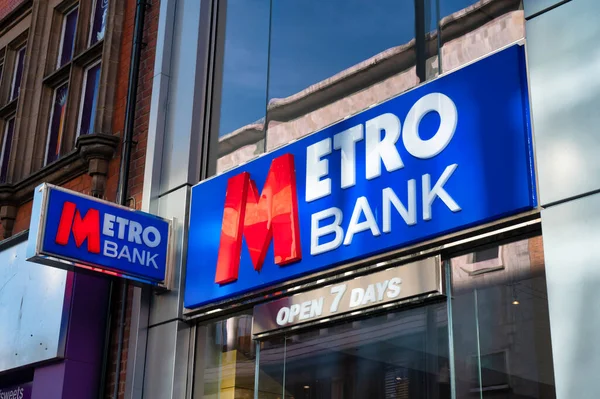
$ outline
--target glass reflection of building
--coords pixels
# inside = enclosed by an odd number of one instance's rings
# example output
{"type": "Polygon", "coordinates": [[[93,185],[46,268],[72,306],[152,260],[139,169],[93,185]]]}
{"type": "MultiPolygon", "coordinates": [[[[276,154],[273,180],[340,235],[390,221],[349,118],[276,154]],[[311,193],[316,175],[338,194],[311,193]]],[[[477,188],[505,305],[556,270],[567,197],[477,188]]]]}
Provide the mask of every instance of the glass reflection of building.
{"type": "MultiPolygon", "coordinates": [[[[251,333],[252,309],[211,322],[197,324],[194,369],[194,398],[207,398],[470,398],[551,398],[555,396],[542,238],[538,230],[523,237],[491,240],[444,254],[444,269],[451,278],[449,299],[414,307],[278,335],[255,342],[251,333]]],[[[216,64],[222,68],[213,82],[216,94],[209,131],[217,145],[211,160],[212,174],[220,173],[384,101],[525,38],[525,20],[520,0],[450,0],[401,2],[388,0],[371,3],[362,1],[298,2],[227,2],[216,17],[225,36],[216,49],[216,64]]]]}

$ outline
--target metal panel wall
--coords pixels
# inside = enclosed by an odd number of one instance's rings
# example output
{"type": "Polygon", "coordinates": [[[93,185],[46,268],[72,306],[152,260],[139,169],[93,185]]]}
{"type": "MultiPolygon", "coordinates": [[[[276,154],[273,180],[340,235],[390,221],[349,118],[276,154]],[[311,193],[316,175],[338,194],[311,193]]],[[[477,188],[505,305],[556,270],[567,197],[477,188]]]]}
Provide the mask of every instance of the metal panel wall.
{"type": "Polygon", "coordinates": [[[190,191],[189,187],[200,179],[200,125],[203,119],[202,100],[206,66],[205,53],[206,38],[202,34],[209,1],[189,0],[162,0],[160,4],[159,25],[156,58],[144,183],[143,210],[153,212],[164,217],[175,218],[176,257],[173,274],[172,288],[169,292],[158,295],[137,288],[133,298],[132,321],[125,398],[183,398],[187,396],[189,346],[192,341],[187,324],[182,322],[182,262],[185,252],[183,244],[185,240],[183,225],[187,222],[190,191]]]}
{"type": "Polygon", "coordinates": [[[0,321],[0,372],[27,365],[63,356],[67,324],[64,316],[68,311],[68,304],[65,304],[65,289],[67,285],[67,271],[25,261],[26,259],[27,239],[0,250],[0,321]]]}
{"type": "Polygon", "coordinates": [[[600,102],[600,47],[598,41],[600,34],[600,2],[593,0],[576,0],[564,4],[527,21],[527,48],[530,77],[532,109],[541,204],[544,205],[586,193],[600,188],[600,135],[597,130],[600,125],[600,114],[597,107],[600,102]]]}
{"type": "Polygon", "coordinates": [[[523,0],[523,5],[525,14],[525,18],[528,18],[534,15],[566,2],[570,1],[572,0],[523,0]]]}
{"type": "Polygon", "coordinates": [[[597,383],[596,370],[600,369],[600,342],[597,338],[597,333],[600,329],[600,306],[598,306],[598,290],[600,286],[600,199],[600,193],[548,208],[542,212],[542,223],[546,264],[546,275],[550,316],[556,389],[557,399],[581,398],[600,398],[600,387],[597,383]]]}
{"type": "Polygon", "coordinates": [[[524,4],[527,16],[535,15],[526,23],[533,120],[541,204],[545,208],[542,212],[542,223],[555,378],[556,395],[559,399],[582,398],[598,398],[600,394],[594,371],[600,367],[600,344],[595,336],[600,326],[600,309],[597,305],[597,292],[600,285],[600,194],[596,194],[600,187],[600,142],[598,105],[600,101],[600,76],[598,72],[600,64],[600,26],[597,22],[600,16],[600,2],[594,0],[550,1],[526,0],[524,4]]]}

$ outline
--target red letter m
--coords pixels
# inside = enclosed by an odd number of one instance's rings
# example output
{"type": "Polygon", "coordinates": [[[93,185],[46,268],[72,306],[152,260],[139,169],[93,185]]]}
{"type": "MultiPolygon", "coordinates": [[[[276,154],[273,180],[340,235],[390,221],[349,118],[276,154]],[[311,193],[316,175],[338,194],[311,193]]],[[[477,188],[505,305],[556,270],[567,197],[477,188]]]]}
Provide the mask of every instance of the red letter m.
{"type": "Polygon", "coordinates": [[[224,284],[238,280],[238,275],[243,235],[245,238],[255,271],[260,271],[271,241],[273,238],[275,264],[282,265],[301,260],[301,254],[294,160],[292,154],[285,154],[273,160],[270,167],[263,190],[259,195],[255,182],[250,179],[249,173],[244,172],[229,179],[227,188],[215,280],[219,284],[224,284]]]}
{"type": "Polygon", "coordinates": [[[70,234],[72,230],[76,245],[79,248],[87,238],[87,248],[90,253],[100,253],[100,221],[98,209],[89,209],[84,218],[82,219],[80,212],[76,209],[76,205],[72,202],[66,201],[63,206],[62,212],[55,241],[58,245],[67,245],[69,240],[70,234]]]}

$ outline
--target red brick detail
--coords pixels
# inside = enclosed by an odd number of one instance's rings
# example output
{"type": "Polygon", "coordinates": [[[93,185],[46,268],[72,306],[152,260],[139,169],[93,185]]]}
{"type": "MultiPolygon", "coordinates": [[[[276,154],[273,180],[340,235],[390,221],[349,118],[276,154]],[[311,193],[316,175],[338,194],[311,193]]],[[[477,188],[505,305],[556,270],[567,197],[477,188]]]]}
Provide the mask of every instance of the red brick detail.
{"type": "MultiPolygon", "coordinates": [[[[131,200],[129,206],[141,209],[142,196],[149,118],[154,70],[154,64],[160,6],[160,1],[157,0],[146,10],[143,41],[148,44],[142,50],[140,63],[134,131],[132,140],[137,143],[133,147],[131,155],[130,173],[128,185],[128,196],[131,200]]],[[[136,0],[126,0],[121,47],[113,116],[113,132],[123,134],[125,126],[125,112],[134,27],[136,0]]],[[[105,389],[106,397],[111,397],[116,381],[116,366],[118,335],[118,322],[120,318],[120,307],[121,291],[113,293],[113,298],[119,298],[115,302],[112,310],[113,328],[111,332],[112,344],[109,355],[110,372],[105,389]]],[[[131,314],[132,286],[128,291],[125,324],[125,331],[121,361],[119,384],[119,399],[124,397],[129,341],[131,314]]],[[[120,159],[115,159],[110,162],[106,191],[106,198],[113,201],[116,197],[120,159]]]]}
{"type": "MultiPolygon", "coordinates": [[[[142,49],[133,139],[136,143],[131,154],[130,175],[128,186],[128,197],[133,199],[129,204],[137,209],[141,207],[149,118],[154,70],[154,62],[158,28],[160,1],[155,0],[146,11],[143,41],[148,44],[142,49]]],[[[123,135],[125,120],[125,110],[129,77],[129,69],[133,37],[136,0],[121,0],[126,2],[124,8],[124,19],[117,79],[117,88],[114,101],[113,126],[113,134],[123,135]]],[[[105,398],[111,398],[116,380],[116,364],[120,314],[121,284],[117,282],[113,296],[114,300],[111,306],[111,317],[113,321],[111,329],[111,346],[109,354],[109,367],[105,389],[105,398]]],[[[125,325],[125,332],[121,362],[119,386],[119,398],[124,397],[129,341],[129,329],[131,313],[132,288],[130,284],[128,292],[125,325]]],[[[105,193],[105,200],[115,201],[118,185],[121,149],[118,148],[114,159],[110,161],[105,193]]],[[[13,234],[26,230],[30,224],[32,202],[28,202],[18,207],[13,234]]],[[[63,187],[76,191],[89,194],[91,189],[91,176],[84,174],[64,183],[63,187]]],[[[0,19],[1,19],[25,0],[0,0],[0,19]]]]}
{"type": "Polygon", "coordinates": [[[0,0],[0,20],[1,20],[20,5],[26,1],[27,0],[0,0]]]}

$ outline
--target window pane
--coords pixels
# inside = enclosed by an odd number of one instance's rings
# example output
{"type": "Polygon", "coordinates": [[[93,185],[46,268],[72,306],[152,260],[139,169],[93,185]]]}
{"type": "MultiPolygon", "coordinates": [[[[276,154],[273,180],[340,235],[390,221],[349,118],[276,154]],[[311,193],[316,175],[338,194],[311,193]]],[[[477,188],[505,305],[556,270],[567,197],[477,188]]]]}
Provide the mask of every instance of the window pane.
{"type": "Polygon", "coordinates": [[[66,64],[72,59],[74,47],[74,43],[78,14],[78,8],[75,8],[65,15],[63,19],[62,35],[59,54],[58,67],[60,67],[66,64]]]}
{"type": "Polygon", "coordinates": [[[456,68],[523,38],[525,34],[525,20],[521,2],[513,0],[439,0],[442,36],[442,65],[443,71],[448,71],[456,68]]]}
{"type": "Polygon", "coordinates": [[[5,183],[7,180],[8,168],[10,155],[12,144],[13,137],[15,124],[15,117],[6,122],[6,126],[3,138],[2,147],[2,151],[0,154],[0,183],[5,183]]]}
{"type": "Polygon", "coordinates": [[[456,384],[457,398],[475,397],[492,398],[555,398],[554,379],[542,238],[538,236],[500,246],[498,253],[504,267],[490,269],[484,273],[471,273],[468,265],[475,254],[468,254],[451,259],[453,293],[452,305],[456,384]]]}
{"type": "Polygon", "coordinates": [[[46,157],[45,161],[47,164],[57,160],[60,154],[60,149],[64,128],[68,88],[68,84],[64,84],[55,90],[54,93],[49,126],[46,151],[46,157]]]}
{"type": "Polygon", "coordinates": [[[20,92],[20,88],[22,79],[26,48],[24,45],[23,47],[17,50],[16,54],[14,71],[13,78],[10,101],[18,97],[20,92]]]}
{"type": "Polygon", "coordinates": [[[4,64],[2,63],[0,63],[0,84],[2,83],[2,79],[3,75],[4,64]]]}
{"type": "Polygon", "coordinates": [[[415,1],[381,0],[372,2],[361,0],[332,0],[325,2],[317,0],[300,1],[273,1],[270,37],[271,44],[269,56],[268,115],[267,149],[272,149],[288,143],[294,139],[317,131],[348,116],[362,111],[374,104],[393,97],[419,83],[416,73],[415,38],[415,1]]]}
{"type": "Polygon", "coordinates": [[[229,154],[218,161],[216,168],[220,171],[234,167],[239,159],[251,159],[261,152],[263,147],[261,142],[267,99],[267,78],[269,34],[269,0],[260,0],[244,1],[230,0],[226,2],[226,7],[220,8],[219,24],[225,23],[225,36],[223,48],[218,49],[217,58],[221,60],[223,69],[221,81],[216,83],[215,91],[220,94],[220,102],[215,103],[213,108],[218,110],[212,121],[211,134],[218,134],[219,152],[229,154]]]}
{"type": "Polygon", "coordinates": [[[82,93],[82,100],[80,114],[80,121],[78,134],[88,134],[93,132],[93,126],[95,119],[99,86],[101,65],[100,62],[87,70],[84,77],[84,85],[82,93]]]}
{"type": "Polygon", "coordinates": [[[352,398],[418,398],[441,399],[450,398],[449,361],[447,311],[445,302],[354,321],[339,322],[330,327],[287,334],[284,341],[281,337],[271,338],[261,343],[259,361],[259,398],[329,398],[333,399],[352,398]]]}
{"type": "Polygon", "coordinates": [[[93,12],[92,19],[91,31],[90,42],[90,46],[96,43],[104,38],[106,23],[107,14],[108,8],[108,0],[96,0],[95,5],[93,12]]]}
{"type": "Polygon", "coordinates": [[[198,325],[196,339],[197,344],[196,348],[193,398],[213,399],[224,398],[252,398],[254,389],[254,376],[256,355],[254,342],[251,335],[252,317],[249,313],[235,316],[222,320],[203,325],[198,325]]]}

